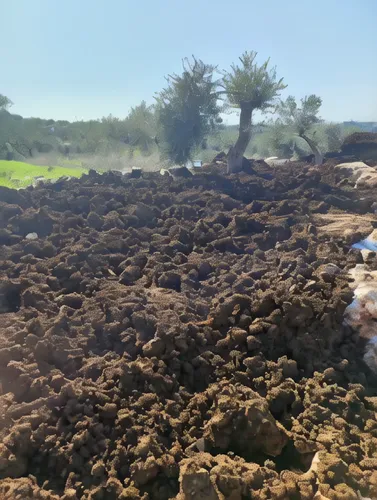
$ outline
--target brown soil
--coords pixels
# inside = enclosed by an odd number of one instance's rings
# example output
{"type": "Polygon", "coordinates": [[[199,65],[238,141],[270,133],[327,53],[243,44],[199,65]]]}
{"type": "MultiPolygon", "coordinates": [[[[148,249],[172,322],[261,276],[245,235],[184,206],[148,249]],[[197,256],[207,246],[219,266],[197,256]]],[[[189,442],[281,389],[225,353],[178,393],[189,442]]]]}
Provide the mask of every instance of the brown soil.
{"type": "Polygon", "coordinates": [[[377,161],[377,133],[370,133],[364,132],[362,133],[356,133],[352,134],[345,138],[344,142],[342,146],[341,151],[343,155],[352,155],[360,159],[365,160],[371,159],[377,161]]]}
{"type": "Polygon", "coordinates": [[[203,174],[182,178],[149,173],[140,178],[91,172],[82,178],[20,191],[0,190],[0,498],[13,499],[214,499],[302,499],[323,498],[345,500],[377,496],[377,379],[362,362],[364,343],[343,321],[343,312],[352,299],[347,271],[361,261],[361,253],[349,247],[377,225],[372,209],[373,197],[357,200],[353,186],[338,181],[332,163],[320,169],[294,162],[272,170],[262,162],[253,162],[248,173],[224,176],[222,164],[210,167],[203,174]],[[367,213],[367,222],[350,231],[322,229],[345,215],[353,220],[367,213]],[[24,239],[31,231],[39,234],[36,240],[24,239]]]}
{"type": "Polygon", "coordinates": [[[344,141],[344,145],[351,144],[369,143],[373,143],[377,144],[377,133],[363,132],[356,132],[346,137],[344,141]]]}

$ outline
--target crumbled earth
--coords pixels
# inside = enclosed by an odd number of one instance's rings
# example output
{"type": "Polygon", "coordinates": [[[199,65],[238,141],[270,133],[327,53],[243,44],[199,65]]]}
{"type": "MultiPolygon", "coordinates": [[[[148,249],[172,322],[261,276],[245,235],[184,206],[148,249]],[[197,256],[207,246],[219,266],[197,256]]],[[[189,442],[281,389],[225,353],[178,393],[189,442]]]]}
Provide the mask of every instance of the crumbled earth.
{"type": "MultiPolygon", "coordinates": [[[[319,168],[292,162],[274,169],[258,161],[242,174],[226,176],[222,164],[207,167],[203,173],[185,177],[146,173],[141,176],[90,173],[79,180],[73,179],[20,191],[0,190],[0,499],[170,499],[321,499],[342,500],[377,497],[377,376],[362,362],[365,342],[342,318],[353,297],[348,270],[363,262],[361,252],[350,247],[377,227],[372,194],[360,196],[339,174],[334,162],[319,168]],[[343,216],[366,217],[368,222],[351,231],[328,229],[343,216]],[[35,231],[37,239],[25,238],[35,231]]],[[[370,269],[377,269],[375,255],[369,255],[370,269]]]]}

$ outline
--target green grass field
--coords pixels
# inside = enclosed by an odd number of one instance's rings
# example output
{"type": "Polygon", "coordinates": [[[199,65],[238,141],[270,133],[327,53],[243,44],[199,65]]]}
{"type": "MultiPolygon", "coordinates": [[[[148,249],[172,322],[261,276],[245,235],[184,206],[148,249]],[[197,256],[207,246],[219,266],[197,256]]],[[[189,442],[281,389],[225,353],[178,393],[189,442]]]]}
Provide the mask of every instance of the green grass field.
{"type": "Polygon", "coordinates": [[[57,167],[39,166],[21,162],[0,160],[0,186],[18,189],[19,188],[24,188],[30,185],[32,185],[36,177],[42,177],[48,180],[56,180],[64,176],[75,177],[82,177],[80,176],[88,171],[84,169],[76,167],[57,167]]]}

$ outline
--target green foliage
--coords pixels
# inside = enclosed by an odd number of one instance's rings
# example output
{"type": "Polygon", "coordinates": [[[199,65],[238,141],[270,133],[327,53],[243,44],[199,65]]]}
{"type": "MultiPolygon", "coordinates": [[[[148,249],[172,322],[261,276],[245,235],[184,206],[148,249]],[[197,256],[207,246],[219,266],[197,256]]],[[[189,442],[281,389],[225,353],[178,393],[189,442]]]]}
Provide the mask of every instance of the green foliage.
{"type": "Polygon", "coordinates": [[[150,154],[156,146],[154,140],[156,133],[156,127],[153,107],[147,107],[144,101],[140,106],[133,107],[127,118],[122,120],[111,115],[101,120],[82,121],[71,123],[63,120],[58,121],[35,118],[24,118],[10,113],[4,109],[0,111],[0,158],[6,159],[6,152],[5,143],[11,144],[15,151],[27,158],[40,154],[50,153],[54,151],[63,154],[104,154],[116,152],[125,154],[128,148],[140,149],[145,154],[150,154]]]}
{"type": "Polygon", "coordinates": [[[157,126],[154,106],[147,106],[146,102],[142,101],[140,105],[132,108],[125,122],[126,129],[128,130],[127,135],[127,139],[132,149],[138,148],[145,153],[150,153],[155,143],[155,139],[157,131],[157,126]]]}
{"type": "Polygon", "coordinates": [[[284,101],[281,102],[278,108],[278,112],[280,116],[280,122],[290,128],[294,134],[295,132],[300,136],[309,132],[313,125],[318,123],[322,120],[318,116],[319,110],[322,104],[322,99],[315,95],[311,95],[301,99],[301,107],[298,106],[294,97],[290,96],[284,101]]]}
{"type": "MultiPolygon", "coordinates": [[[[299,157],[308,155],[312,152],[308,144],[296,134],[292,133],[292,129],[284,125],[279,120],[271,121],[267,122],[262,131],[254,134],[247,150],[247,156],[251,156],[255,158],[266,158],[272,156],[276,156],[280,158],[284,158],[299,157]]],[[[349,128],[342,124],[319,122],[310,128],[310,135],[314,137],[319,148],[324,153],[338,151],[345,138],[353,132],[361,130],[356,127],[349,128]]]]}
{"type": "Polygon", "coordinates": [[[9,107],[13,105],[12,101],[7,97],[1,94],[0,95],[0,110],[5,110],[9,108],[9,107]]]}
{"type": "Polygon", "coordinates": [[[216,124],[220,121],[219,116],[220,110],[217,92],[218,82],[213,80],[213,74],[216,68],[194,58],[192,64],[187,58],[183,62],[183,75],[170,75],[167,79],[168,86],[156,95],[156,109],[159,128],[159,140],[162,153],[171,163],[183,164],[190,158],[195,148],[199,147],[208,133],[216,128],[216,124]]]}
{"type": "Polygon", "coordinates": [[[283,78],[277,80],[276,68],[268,69],[269,59],[259,67],[255,60],[258,53],[254,51],[246,52],[239,58],[242,65],[232,64],[231,71],[225,71],[224,73],[222,86],[226,94],[228,103],[231,107],[240,108],[246,103],[250,104],[253,110],[257,109],[265,111],[274,106],[275,100],[286,86],[283,82],[283,78]]]}
{"type": "Polygon", "coordinates": [[[215,152],[228,151],[235,142],[237,138],[238,131],[238,127],[233,125],[231,126],[227,126],[221,125],[211,132],[207,139],[208,148],[215,152]]]}
{"type": "Polygon", "coordinates": [[[297,136],[308,144],[315,157],[315,162],[317,165],[321,165],[323,161],[323,150],[320,149],[318,140],[314,126],[315,125],[321,122],[321,120],[318,115],[322,102],[321,98],[313,94],[302,99],[301,100],[301,107],[298,106],[294,97],[290,96],[284,101],[281,102],[278,110],[280,117],[278,121],[287,127],[287,128],[292,134],[297,136]]]}
{"type": "Polygon", "coordinates": [[[10,144],[15,152],[25,157],[33,156],[41,150],[51,149],[57,145],[56,139],[48,134],[47,130],[41,123],[43,120],[33,118],[27,119],[20,118],[18,115],[13,115],[5,110],[0,110],[0,159],[5,157],[6,143],[10,144]]]}
{"type": "Polygon", "coordinates": [[[339,124],[335,124],[329,123],[324,125],[324,131],[326,139],[327,144],[326,145],[326,151],[333,151],[331,152],[339,151],[343,142],[345,136],[344,132],[344,128],[339,124]]]}
{"type": "Polygon", "coordinates": [[[266,133],[269,144],[273,154],[281,158],[290,158],[294,152],[295,147],[294,145],[294,141],[286,127],[285,127],[280,123],[276,123],[267,129],[266,133]]]}
{"type": "MultiPolygon", "coordinates": [[[[101,119],[101,125],[103,126],[98,126],[98,131],[101,131],[102,135],[107,137],[118,141],[122,140],[122,141],[126,140],[127,136],[127,130],[125,125],[125,121],[113,116],[111,113],[110,115],[101,119]]],[[[97,122],[91,124],[95,126],[97,122]]]]}

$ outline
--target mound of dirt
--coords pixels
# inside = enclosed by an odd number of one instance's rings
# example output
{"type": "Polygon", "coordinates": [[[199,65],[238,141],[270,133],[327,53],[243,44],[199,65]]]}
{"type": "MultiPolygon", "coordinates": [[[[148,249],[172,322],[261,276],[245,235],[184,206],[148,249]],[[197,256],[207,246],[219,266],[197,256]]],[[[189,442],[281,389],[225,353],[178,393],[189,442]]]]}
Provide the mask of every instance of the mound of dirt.
{"type": "MultiPolygon", "coordinates": [[[[224,175],[220,164],[203,169],[203,173],[183,177],[148,173],[139,176],[91,172],[81,178],[10,193],[0,202],[0,443],[0,498],[94,499],[302,499],[323,498],[349,500],[377,496],[376,376],[362,361],[366,340],[344,321],[344,312],[353,299],[348,270],[363,262],[361,252],[351,247],[377,226],[372,197],[361,201],[352,185],[339,183],[334,165],[314,168],[296,161],[274,169],[254,161],[250,169],[237,175],[224,175]],[[339,226],[342,219],[354,223],[350,232],[339,226]],[[357,225],[357,218],[363,216],[368,223],[357,225]],[[37,239],[25,238],[35,232],[37,239]]],[[[369,256],[371,269],[377,269],[377,259],[369,256]]]]}
{"type": "Polygon", "coordinates": [[[347,155],[352,155],[362,160],[372,160],[377,161],[377,133],[358,132],[350,135],[346,137],[341,148],[342,154],[347,155]]]}

